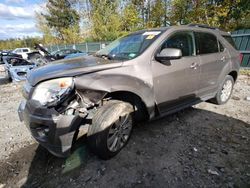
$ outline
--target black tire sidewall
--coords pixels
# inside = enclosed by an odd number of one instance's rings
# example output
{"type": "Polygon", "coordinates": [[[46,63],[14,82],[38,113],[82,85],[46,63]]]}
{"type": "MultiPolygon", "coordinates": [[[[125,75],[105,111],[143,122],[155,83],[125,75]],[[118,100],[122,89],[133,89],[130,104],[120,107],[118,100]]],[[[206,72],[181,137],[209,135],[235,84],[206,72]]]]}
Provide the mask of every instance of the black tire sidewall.
{"type": "MultiPolygon", "coordinates": [[[[133,128],[131,131],[127,141],[126,142],[122,147],[117,150],[118,151],[113,152],[108,149],[107,142],[109,131],[112,125],[111,123],[107,128],[93,135],[88,136],[88,145],[90,148],[90,150],[101,158],[106,160],[111,158],[119,153],[121,149],[125,147],[127,144],[131,136],[133,128]]],[[[120,101],[116,102],[118,101],[113,102],[112,100],[112,102],[103,106],[100,110],[104,112],[102,115],[106,117],[104,118],[109,118],[111,114],[112,115],[113,115],[113,111],[115,111],[116,107],[119,103],[124,103],[120,101]]],[[[134,119],[132,114],[130,113],[129,115],[132,120],[132,127],[134,123],[134,119]]],[[[91,126],[95,126],[97,129],[99,125],[97,124],[95,125],[89,125],[91,126]]],[[[101,114],[97,112],[97,116],[101,116],[101,114]]],[[[117,118],[122,115],[117,114],[117,118]]],[[[125,103],[128,105],[132,106],[131,104],[125,103]]]]}

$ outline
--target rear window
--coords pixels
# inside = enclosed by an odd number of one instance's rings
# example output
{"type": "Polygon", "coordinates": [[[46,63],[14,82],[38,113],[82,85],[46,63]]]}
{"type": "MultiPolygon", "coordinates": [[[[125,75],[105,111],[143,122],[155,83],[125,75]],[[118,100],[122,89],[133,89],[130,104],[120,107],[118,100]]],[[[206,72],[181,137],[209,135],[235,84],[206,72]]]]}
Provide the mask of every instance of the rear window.
{"type": "Polygon", "coordinates": [[[227,37],[226,35],[222,37],[227,40],[236,50],[237,48],[234,41],[231,36],[228,35],[227,37]]]}
{"type": "Polygon", "coordinates": [[[218,53],[219,51],[217,37],[212,34],[199,32],[196,32],[195,35],[196,40],[197,52],[195,52],[199,55],[203,54],[218,53]]]}

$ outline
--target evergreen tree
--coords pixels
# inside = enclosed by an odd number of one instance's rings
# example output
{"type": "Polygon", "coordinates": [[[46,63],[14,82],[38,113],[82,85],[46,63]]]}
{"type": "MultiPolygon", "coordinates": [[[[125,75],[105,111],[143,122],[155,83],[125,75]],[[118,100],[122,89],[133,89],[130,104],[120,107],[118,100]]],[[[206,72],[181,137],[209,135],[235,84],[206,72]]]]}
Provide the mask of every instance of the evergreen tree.
{"type": "Polygon", "coordinates": [[[52,28],[55,33],[61,40],[66,40],[65,31],[73,27],[76,28],[76,26],[79,34],[79,22],[80,18],[77,12],[73,7],[73,3],[68,0],[48,0],[46,5],[47,13],[48,14],[42,14],[46,20],[49,27],[52,28]]]}
{"type": "Polygon", "coordinates": [[[150,26],[153,27],[160,27],[164,25],[163,22],[164,22],[165,14],[165,6],[163,1],[161,0],[155,0],[154,4],[152,6],[150,21],[150,26]]]}
{"type": "Polygon", "coordinates": [[[129,3],[125,8],[123,11],[122,16],[122,30],[127,31],[134,31],[139,29],[143,27],[142,24],[142,18],[141,20],[140,15],[135,5],[131,3],[129,3]]]}
{"type": "Polygon", "coordinates": [[[91,10],[91,34],[93,39],[98,41],[102,40],[107,41],[111,41],[117,38],[121,35],[121,20],[120,15],[118,9],[119,1],[117,0],[109,1],[111,0],[90,0],[91,10]]]}

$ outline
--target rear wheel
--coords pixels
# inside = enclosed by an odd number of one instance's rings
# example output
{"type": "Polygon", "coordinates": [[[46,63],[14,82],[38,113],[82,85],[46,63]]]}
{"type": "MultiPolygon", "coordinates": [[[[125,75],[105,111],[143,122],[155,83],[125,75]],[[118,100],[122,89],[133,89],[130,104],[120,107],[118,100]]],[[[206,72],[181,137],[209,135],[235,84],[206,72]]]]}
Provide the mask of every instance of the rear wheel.
{"type": "Polygon", "coordinates": [[[133,110],[133,106],[131,104],[121,101],[110,101],[99,109],[98,109],[93,118],[92,123],[89,127],[88,134],[88,144],[92,152],[99,156],[100,158],[104,159],[108,159],[114,156],[127,144],[129,139],[131,135],[133,124],[133,118],[132,114],[133,110]]]}
{"type": "Polygon", "coordinates": [[[219,89],[215,97],[210,101],[216,104],[221,105],[227,103],[230,98],[232,94],[234,84],[234,80],[232,76],[228,75],[227,75],[222,85],[219,89]]]}

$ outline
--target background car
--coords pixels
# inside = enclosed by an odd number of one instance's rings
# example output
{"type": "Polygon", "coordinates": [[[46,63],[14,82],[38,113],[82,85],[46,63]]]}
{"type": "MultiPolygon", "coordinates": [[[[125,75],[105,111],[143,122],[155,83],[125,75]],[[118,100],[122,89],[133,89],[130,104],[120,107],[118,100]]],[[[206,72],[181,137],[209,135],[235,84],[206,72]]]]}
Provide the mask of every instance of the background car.
{"type": "Polygon", "coordinates": [[[57,60],[65,58],[67,55],[73,54],[82,53],[81,51],[73,49],[62,49],[64,50],[60,50],[52,52],[51,55],[55,57],[57,60]]]}
{"type": "Polygon", "coordinates": [[[12,51],[4,50],[0,52],[0,62],[4,63],[3,62],[3,58],[8,56],[11,57],[15,57],[22,58],[22,56],[18,54],[13,53],[12,51]]]}
{"type": "Polygon", "coordinates": [[[28,53],[32,52],[31,51],[30,48],[16,48],[16,49],[12,51],[12,53],[21,55],[23,59],[27,59],[28,57],[28,53]]]}
{"type": "Polygon", "coordinates": [[[78,57],[87,56],[88,56],[88,53],[84,52],[81,53],[71,54],[70,54],[64,57],[66,58],[63,59],[69,59],[78,57]]]}
{"type": "Polygon", "coordinates": [[[23,59],[24,58],[12,57],[7,57],[3,58],[6,74],[10,81],[14,81],[18,82],[19,81],[26,80],[26,77],[29,71],[33,69],[33,68],[37,66],[35,64],[23,59]]]}

